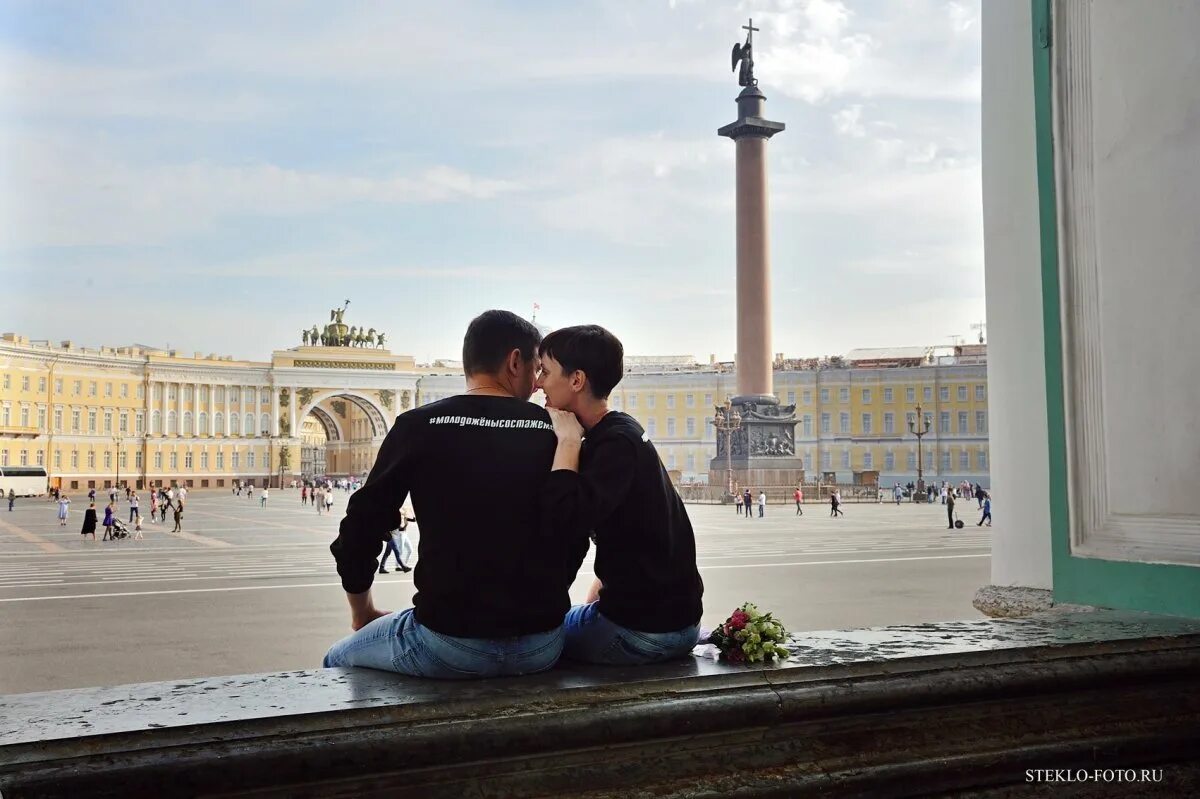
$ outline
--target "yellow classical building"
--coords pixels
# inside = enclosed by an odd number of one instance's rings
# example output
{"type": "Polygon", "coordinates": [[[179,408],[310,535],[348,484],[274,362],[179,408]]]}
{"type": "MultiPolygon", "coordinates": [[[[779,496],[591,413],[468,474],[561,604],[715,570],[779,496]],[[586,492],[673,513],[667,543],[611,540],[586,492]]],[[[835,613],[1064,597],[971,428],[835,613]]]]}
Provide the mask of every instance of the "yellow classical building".
{"type": "MultiPolygon", "coordinates": [[[[803,460],[806,481],[847,484],[878,481],[881,485],[916,482],[920,466],[926,481],[967,481],[989,484],[986,347],[923,347],[857,351],[829,361],[791,361],[778,357],[774,377],[775,393],[781,404],[796,407],[795,454],[803,460]],[[918,456],[917,437],[909,433],[909,421],[916,425],[917,404],[930,426],[918,456]]],[[[675,358],[640,364],[629,370],[611,397],[611,406],[635,416],[647,430],[668,469],[683,483],[706,483],[719,464],[711,463],[717,451],[717,432],[713,426],[715,407],[736,393],[736,378],[731,364],[696,365],[695,359],[675,358]]]]}
{"type": "MultiPolygon", "coordinates": [[[[462,370],[454,361],[427,366],[379,347],[307,345],[275,351],[263,362],[137,346],[90,349],[67,342],[54,344],[8,333],[0,337],[0,466],[44,467],[48,484],[71,490],[126,484],[133,486],[184,484],[199,488],[231,487],[238,480],[272,485],[314,475],[361,476],[368,472],[397,413],[464,391],[462,370]]],[[[809,481],[905,483],[918,477],[917,438],[908,432],[918,403],[930,425],[919,460],[927,480],[989,482],[986,349],[959,347],[861,351],[824,362],[778,360],[774,383],[779,402],[796,407],[795,449],[809,481]]],[[[713,408],[736,391],[731,364],[701,364],[685,356],[670,358],[631,358],[610,403],[641,421],[672,474],[683,483],[707,483],[717,447],[713,408]]]]}
{"type": "Polygon", "coordinates": [[[321,473],[340,477],[366,472],[396,415],[414,404],[420,372],[411,358],[378,347],[304,346],[274,352],[267,362],[242,361],[199,353],[189,355],[140,346],[84,348],[67,341],[54,344],[6,332],[0,340],[0,466],[36,466],[45,468],[49,485],[72,490],[123,484],[138,487],[177,484],[220,489],[240,480],[260,485],[286,483],[302,475],[303,424],[309,428],[308,438],[322,440],[321,473]]]}

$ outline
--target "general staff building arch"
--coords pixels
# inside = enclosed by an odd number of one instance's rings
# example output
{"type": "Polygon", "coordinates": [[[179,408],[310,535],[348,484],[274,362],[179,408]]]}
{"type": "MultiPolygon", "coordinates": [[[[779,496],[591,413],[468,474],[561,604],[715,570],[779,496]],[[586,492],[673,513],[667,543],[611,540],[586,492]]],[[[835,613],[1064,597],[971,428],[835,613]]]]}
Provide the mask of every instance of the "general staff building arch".
{"type": "Polygon", "coordinates": [[[419,404],[420,381],[432,371],[384,347],[385,336],[343,324],[344,309],[331,311],[331,324],[305,331],[302,345],[273,351],[267,361],[246,361],[200,353],[187,354],[141,346],[85,348],[66,340],[57,344],[8,333],[0,341],[0,406],[10,410],[0,426],[0,460],[45,467],[49,484],[69,491],[117,485],[139,487],[179,484],[200,488],[228,488],[240,481],[273,486],[315,476],[348,477],[366,474],[397,415],[419,404]]]}

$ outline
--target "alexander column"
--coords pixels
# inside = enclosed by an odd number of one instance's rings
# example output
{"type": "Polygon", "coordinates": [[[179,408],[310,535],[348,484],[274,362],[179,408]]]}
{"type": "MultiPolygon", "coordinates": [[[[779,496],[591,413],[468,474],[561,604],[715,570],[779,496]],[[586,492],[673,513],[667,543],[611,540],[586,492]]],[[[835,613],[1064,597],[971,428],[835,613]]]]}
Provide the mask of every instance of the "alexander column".
{"type": "MultiPolygon", "coordinates": [[[[737,98],[738,120],[719,129],[717,134],[734,140],[736,148],[737,395],[732,401],[743,422],[731,441],[734,472],[742,488],[796,486],[803,478],[803,464],[794,451],[795,405],[781,406],[773,390],[773,362],[771,342],[770,273],[766,150],[769,138],[785,129],[784,124],[763,118],[765,99],[754,76],[753,33],[759,30],[749,21],[745,43],[733,45],[732,67],[739,70],[739,83],[743,88],[737,98]]],[[[725,445],[719,437],[717,457],[710,466],[710,479],[725,457],[725,445]]]]}

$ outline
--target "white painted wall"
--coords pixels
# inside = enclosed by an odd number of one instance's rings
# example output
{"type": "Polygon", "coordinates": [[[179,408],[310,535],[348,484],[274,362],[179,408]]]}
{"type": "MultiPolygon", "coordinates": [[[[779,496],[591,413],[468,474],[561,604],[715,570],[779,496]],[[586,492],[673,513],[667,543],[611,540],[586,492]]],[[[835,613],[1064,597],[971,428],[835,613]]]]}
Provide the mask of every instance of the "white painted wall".
{"type": "Polygon", "coordinates": [[[986,301],[988,326],[988,373],[991,446],[991,475],[994,498],[992,581],[994,585],[1051,588],[1052,574],[1050,524],[1046,490],[1049,478],[1040,276],[1040,263],[1035,149],[1030,2],[985,2],[982,9],[982,150],[986,301]]]}
{"type": "Polygon", "coordinates": [[[1122,0],[1060,0],[1056,5],[1054,48],[1056,92],[1056,158],[1060,212],[1060,265],[1064,295],[1073,553],[1083,556],[1200,565],[1200,518],[1195,501],[1200,462],[1200,365],[1200,227],[1195,219],[1200,200],[1200,69],[1195,43],[1200,30],[1200,3],[1175,0],[1131,4],[1122,0]]]}

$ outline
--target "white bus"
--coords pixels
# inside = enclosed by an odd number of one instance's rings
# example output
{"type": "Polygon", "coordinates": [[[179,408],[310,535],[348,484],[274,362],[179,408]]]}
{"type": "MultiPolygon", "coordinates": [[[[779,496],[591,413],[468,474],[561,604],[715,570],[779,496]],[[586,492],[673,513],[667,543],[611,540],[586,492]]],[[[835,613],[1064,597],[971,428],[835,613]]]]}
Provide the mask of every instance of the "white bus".
{"type": "Polygon", "coordinates": [[[11,488],[18,497],[45,495],[48,482],[46,468],[39,466],[0,466],[0,494],[6,497],[11,488]]]}

